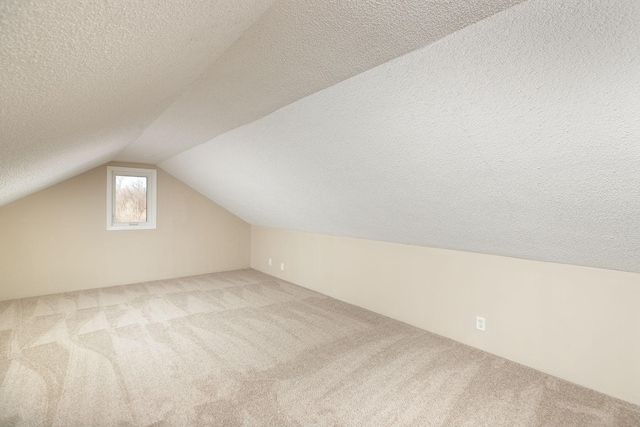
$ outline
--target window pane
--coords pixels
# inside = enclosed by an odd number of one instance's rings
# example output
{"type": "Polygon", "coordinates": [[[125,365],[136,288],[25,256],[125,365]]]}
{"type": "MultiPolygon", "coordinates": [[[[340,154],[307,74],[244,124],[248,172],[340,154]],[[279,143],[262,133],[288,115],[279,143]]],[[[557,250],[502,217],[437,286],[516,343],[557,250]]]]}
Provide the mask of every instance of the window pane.
{"type": "Polygon", "coordinates": [[[114,222],[147,222],[147,178],[121,175],[115,175],[115,211],[114,222]]]}

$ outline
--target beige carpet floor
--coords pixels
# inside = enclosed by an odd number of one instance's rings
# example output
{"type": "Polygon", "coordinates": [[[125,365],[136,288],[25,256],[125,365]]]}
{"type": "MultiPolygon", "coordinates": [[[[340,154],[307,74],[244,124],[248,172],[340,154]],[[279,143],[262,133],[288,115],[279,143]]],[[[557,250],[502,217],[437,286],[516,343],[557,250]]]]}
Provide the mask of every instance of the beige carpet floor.
{"type": "Polygon", "coordinates": [[[456,426],[640,426],[640,408],[359,308],[251,270],[238,271],[0,302],[0,426],[456,426]]]}

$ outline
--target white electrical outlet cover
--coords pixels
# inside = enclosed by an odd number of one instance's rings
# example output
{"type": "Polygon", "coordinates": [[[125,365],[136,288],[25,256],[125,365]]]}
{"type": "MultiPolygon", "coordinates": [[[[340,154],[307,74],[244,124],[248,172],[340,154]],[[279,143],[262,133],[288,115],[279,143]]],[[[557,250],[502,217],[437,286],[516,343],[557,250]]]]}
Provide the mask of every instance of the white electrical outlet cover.
{"type": "Polygon", "coordinates": [[[272,264],[272,260],[270,257],[268,260],[268,265],[271,266],[272,264]]]}
{"type": "Polygon", "coordinates": [[[281,271],[284,271],[284,263],[281,263],[280,267],[281,271]]]}
{"type": "Polygon", "coordinates": [[[485,331],[486,327],[486,321],[484,317],[477,316],[476,319],[476,329],[477,329],[481,331],[485,331]]]}

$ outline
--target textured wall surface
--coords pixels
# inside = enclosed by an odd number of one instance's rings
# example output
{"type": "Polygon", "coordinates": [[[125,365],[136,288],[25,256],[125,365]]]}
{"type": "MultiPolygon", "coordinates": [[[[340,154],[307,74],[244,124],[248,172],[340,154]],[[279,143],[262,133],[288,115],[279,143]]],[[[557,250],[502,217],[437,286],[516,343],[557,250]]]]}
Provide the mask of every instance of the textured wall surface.
{"type": "Polygon", "coordinates": [[[250,226],[246,223],[187,186],[162,170],[158,170],[157,213],[157,228],[152,230],[106,231],[106,166],[101,166],[8,205],[0,208],[0,301],[10,299],[87,289],[245,268],[250,264],[250,226]]]}
{"type": "Polygon", "coordinates": [[[33,1],[7,0],[0,2],[0,206],[111,160],[141,134],[169,105],[216,58],[272,3],[268,0],[216,0],[197,2],[187,0],[136,2],[85,2],[73,0],[33,1]]]}
{"type": "Polygon", "coordinates": [[[447,37],[303,99],[245,126],[236,129],[159,164],[165,169],[251,224],[444,248],[448,248],[640,272],[640,187],[637,182],[640,171],[640,3],[634,0],[572,1],[536,0],[517,5],[447,37]]]}

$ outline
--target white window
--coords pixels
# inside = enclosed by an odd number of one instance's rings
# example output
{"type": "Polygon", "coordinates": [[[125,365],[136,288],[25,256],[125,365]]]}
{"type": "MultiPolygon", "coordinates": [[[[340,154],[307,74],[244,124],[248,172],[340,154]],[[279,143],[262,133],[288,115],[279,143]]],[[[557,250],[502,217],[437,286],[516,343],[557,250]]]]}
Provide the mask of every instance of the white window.
{"type": "Polygon", "coordinates": [[[107,230],[156,229],[156,170],[108,166],[107,171],[107,230]]]}

